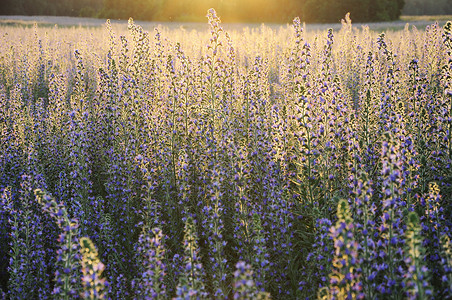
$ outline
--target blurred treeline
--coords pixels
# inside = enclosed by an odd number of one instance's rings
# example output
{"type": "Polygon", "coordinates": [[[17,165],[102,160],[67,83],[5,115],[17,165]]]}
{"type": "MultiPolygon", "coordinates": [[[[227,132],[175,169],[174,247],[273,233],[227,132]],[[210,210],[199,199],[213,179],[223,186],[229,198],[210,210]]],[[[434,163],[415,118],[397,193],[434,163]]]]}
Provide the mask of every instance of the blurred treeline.
{"type": "Polygon", "coordinates": [[[127,19],[131,17],[138,20],[173,21],[205,21],[206,10],[212,7],[215,8],[222,20],[226,22],[291,22],[297,15],[305,22],[339,22],[347,12],[351,12],[351,19],[355,22],[361,22],[395,20],[400,16],[405,0],[338,0],[334,1],[328,0],[133,0],[3,0],[0,9],[0,14],[13,15],[58,15],[92,17],[119,19],[127,19]]]}
{"type": "Polygon", "coordinates": [[[408,15],[452,15],[452,0],[405,0],[405,5],[403,10],[403,14],[408,15]]]}
{"type": "Polygon", "coordinates": [[[65,16],[71,16],[94,17],[100,16],[99,13],[103,10],[104,4],[104,0],[0,0],[0,15],[42,15],[65,16]]]}

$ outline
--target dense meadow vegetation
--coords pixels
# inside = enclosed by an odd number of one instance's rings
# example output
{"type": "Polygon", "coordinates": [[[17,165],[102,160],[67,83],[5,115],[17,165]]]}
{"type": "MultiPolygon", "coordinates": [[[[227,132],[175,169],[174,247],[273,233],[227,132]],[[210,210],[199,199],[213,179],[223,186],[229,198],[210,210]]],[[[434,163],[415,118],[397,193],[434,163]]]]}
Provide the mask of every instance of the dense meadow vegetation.
{"type": "Polygon", "coordinates": [[[162,26],[149,33],[129,19],[128,29],[106,23],[106,28],[52,28],[0,27],[0,298],[13,299],[269,299],[446,299],[452,297],[452,249],[450,229],[452,225],[452,22],[442,28],[436,23],[421,31],[413,27],[397,32],[375,33],[367,27],[355,28],[347,16],[339,31],[306,32],[298,17],[291,26],[273,30],[267,27],[225,32],[214,10],[208,11],[209,31],[170,30],[162,26]]]}

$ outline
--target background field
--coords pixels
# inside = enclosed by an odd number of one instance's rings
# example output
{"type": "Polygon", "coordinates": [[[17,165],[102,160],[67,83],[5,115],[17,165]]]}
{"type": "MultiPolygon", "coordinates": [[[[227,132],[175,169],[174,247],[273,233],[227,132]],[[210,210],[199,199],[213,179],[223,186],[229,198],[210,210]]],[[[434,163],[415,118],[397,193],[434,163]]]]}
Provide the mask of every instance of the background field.
{"type": "MultiPolygon", "coordinates": [[[[0,16],[0,24],[12,26],[33,26],[34,22],[41,26],[56,26],[54,25],[69,27],[101,27],[105,25],[105,19],[52,16],[0,16]]],[[[452,20],[452,16],[443,15],[441,16],[402,16],[400,21],[354,24],[358,28],[364,25],[369,26],[370,29],[375,31],[396,30],[403,30],[407,23],[411,26],[415,26],[419,29],[423,29],[436,21],[443,27],[447,20],[452,20]]],[[[187,30],[208,30],[208,24],[198,22],[194,23],[180,22],[157,22],[135,21],[146,30],[152,30],[159,25],[172,29],[176,29],[183,28],[187,30]]],[[[259,23],[226,23],[222,26],[227,30],[241,30],[244,28],[256,28],[262,25],[259,23]]],[[[330,28],[337,30],[341,28],[340,23],[332,23],[330,24],[306,24],[306,29],[310,31],[323,30],[330,28]]],[[[281,28],[287,28],[290,24],[285,25],[277,24],[265,23],[266,26],[275,30],[281,28]]],[[[127,24],[127,20],[110,20],[114,26],[119,25],[123,27],[127,24]]]]}

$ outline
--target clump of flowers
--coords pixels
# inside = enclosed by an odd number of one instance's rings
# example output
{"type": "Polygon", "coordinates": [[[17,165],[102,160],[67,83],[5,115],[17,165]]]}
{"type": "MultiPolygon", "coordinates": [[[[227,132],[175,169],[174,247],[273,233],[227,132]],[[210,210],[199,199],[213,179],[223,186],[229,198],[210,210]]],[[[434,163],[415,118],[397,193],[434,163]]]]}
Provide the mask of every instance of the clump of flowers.
{"type": "Polygon", "coordinates": [[[138,256],[138,262],[141,269],[141,275],[136,279],[135,284],[138,290],[137,294],[140,298],[147,299],[164,299],[166,294],[164,281],[166,273],[166,266],[164,262],[165,255],[164,238],[162,231],[158,228],[153,228],[150,233],[144,230],[140,236],[138,242],[137,252],[138,256]]]}
{"type": "Polygon", "coordinates": [[[441,281],[445,284],[446,288],[445,287],[444,294],[447,295],[451,293],[452,293],[452,243],[450,239],[447,235],[443,235],[441,238],[442,254],[441,263],[445,274],[442,276],[441,281]]]}
{"type": "Polygon", "coordinates": [[[233,299],[238,300],[245,300],[258,299],[262,300],[266,299],[270,299],[270,295],[266,292],[258,290],[260,289],[257,287],[253,278],[253,271],[251,265],[247,264],[243,261],[239,261],[236,265],[236,271],[234,272],[233,299]]]}
{"type": "Polygon", "coordinates": [[[429,271],[424,262],[425,250],[422,244],[423,239],[420,234],[421,228],[419,222],[419,218],[415,212],[410,212],[408,216],[408,220],[406,235],[406,244],[405,251],[407,255],[405,261],[408,267],[408,271],[405,275],[406,295],[409,299],[427,299],[433,297],[433,291],[429,283],[429,278],[430,276],[429,271]]]}
{"type": "Polygon", "coordinates": [[[321,291],[321,298],[346,299],[360,299],[364,297],[360,280],[358,250],[358,244],[354,237],[354,227],[348,202],[343,199],[338,203],[337,216],[338,220],[335,226],[330,228],[330,234],[334,241],[334,245],[335,251],[332,266],[332,270],[329,277],[330,279],[329,285],[326,291],[321,291]]]}
{"type": "Polygon", "coordinates": [[[83,236],[80,240],[80,251],[82,256],[81,263],[83,276],[82,277],[83,291],[81,296],[85,299],[105,299],[105,292],[106,280],[101,277],[104,270],[105,266],[98,258],[99,255],[96,248],[91,239],[83,236]]]}
{"type": "Polygon", "coordinates": [[[55,286],[53,292],[54,296],[62,299],[71,299],[77,296],[81,290],[80,281],[80,266],[79,241],[78,220],[70,218],[64,204],[60,203],[58,204],[54,199],[44,192],[38,189],[34,191],[38,203],[42,205],[43,210],[50,214],[55,219],[57,224],[61,231],[58,240],[59,247],[57,251],[55,278],[55,286]]]}
{"type": "Polygon", "coordinates": [[[205,289],[204,280],[205,273],[199,256],[198,239],[196,232],[196,229],[194,221],[192,217],[188,217],[185,224],[184,250],[185,254],[184,262],[185,264],[185,269],[179,280],[176,293],[177,297],[176,299],[206,299],[208,295],[205,289]]]}

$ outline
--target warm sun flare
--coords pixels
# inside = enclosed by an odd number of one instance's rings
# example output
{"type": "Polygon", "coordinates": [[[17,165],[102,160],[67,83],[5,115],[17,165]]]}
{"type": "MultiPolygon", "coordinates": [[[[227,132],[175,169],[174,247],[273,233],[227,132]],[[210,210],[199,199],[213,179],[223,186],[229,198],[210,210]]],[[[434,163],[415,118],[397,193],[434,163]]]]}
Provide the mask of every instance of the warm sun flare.
{"type": "Polygon", "coordinates": [[[240,0],[195,0],[189,1],[169,0],[161,8],[159,18],[162,19],[168,18],[173,19],[177,16],[183,20],[197,20],[204,17],[208,8],[215,8],[221,18],[222,21],[230,22],[253,21],[260,21],[276,19],[285,16],[289,16],[295,11],[290,9],[289,0],[240,0]]]}

